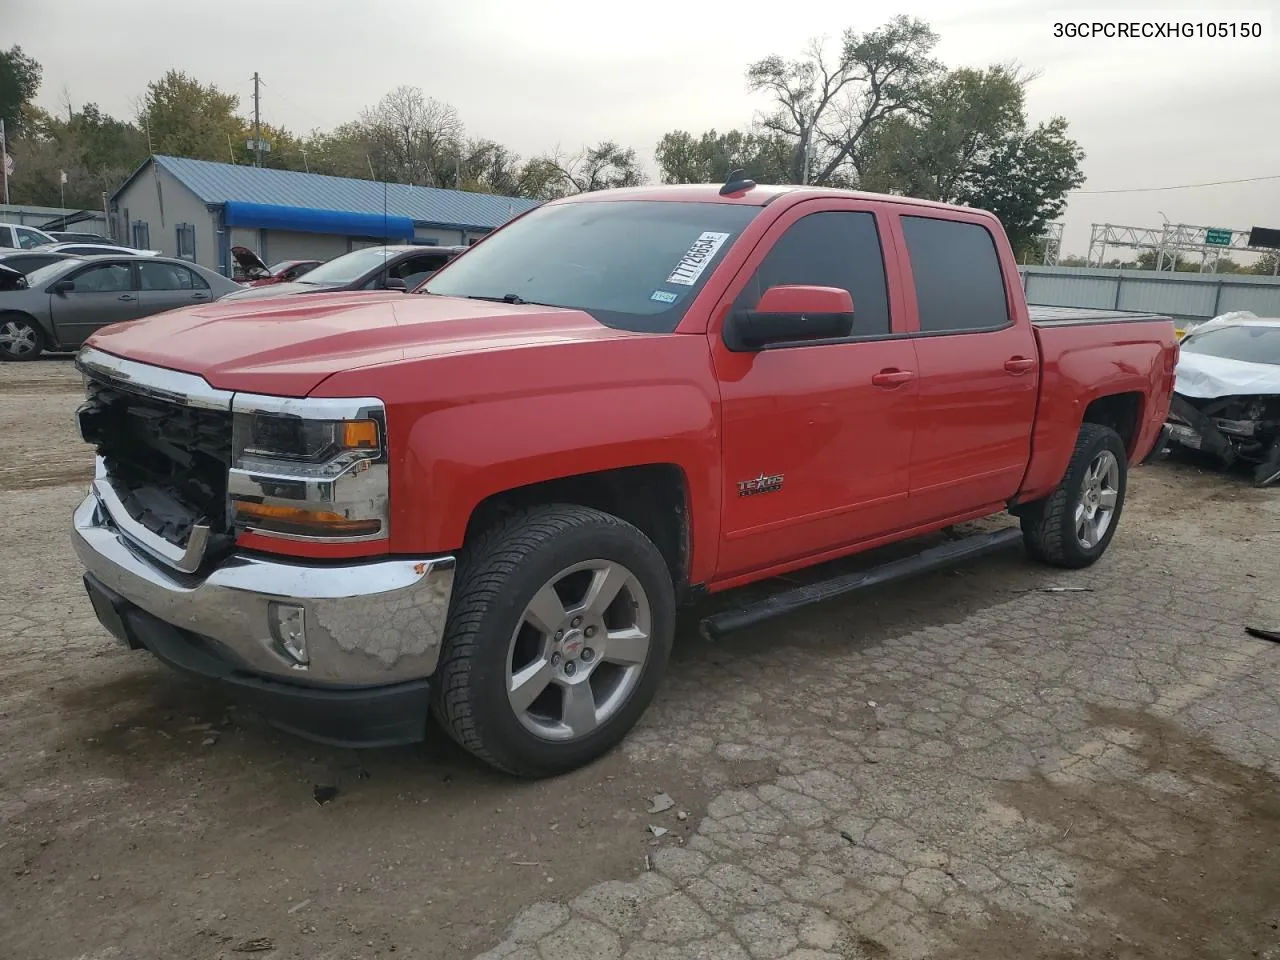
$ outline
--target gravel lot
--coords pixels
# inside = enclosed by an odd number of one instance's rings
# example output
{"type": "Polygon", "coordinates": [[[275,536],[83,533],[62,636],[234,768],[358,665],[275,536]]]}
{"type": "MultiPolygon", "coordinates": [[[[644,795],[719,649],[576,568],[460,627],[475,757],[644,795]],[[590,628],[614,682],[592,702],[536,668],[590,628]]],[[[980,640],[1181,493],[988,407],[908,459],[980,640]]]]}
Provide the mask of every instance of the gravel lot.
{"type": "Polygon", "coordinates": [[[359,753],[321,748],[276,732],[139,654],[117,648],[92,615],[68,541],[69,512],[83,494],[91,463],[71,424],[81,385],[68,361],[0,365],[0,482],[5,498],[0,636],[0,959],[14,960],[458,958],[684,960],[691,958],[1091,958],[1280,958],[1280,646],[1245,635],[1246,623],[1280,629],[1280,494],[1188,464],[1160,464],[1137,471],[1117,540],[1100,565],[1075,575],[1035,568],[1016,553],[807,612],[713,646],[697,636],[695,616],[685,617],[667,681],[654,707],[622,748],[595,766],[549,783],[515,783],[479,767],[437,734],[422,748],[359,753]],[[670,810],[647,812],[660,791],[674,800],[670,810]],[[337,787],[331,802],[316,803],[316,786],[337,787]]]}

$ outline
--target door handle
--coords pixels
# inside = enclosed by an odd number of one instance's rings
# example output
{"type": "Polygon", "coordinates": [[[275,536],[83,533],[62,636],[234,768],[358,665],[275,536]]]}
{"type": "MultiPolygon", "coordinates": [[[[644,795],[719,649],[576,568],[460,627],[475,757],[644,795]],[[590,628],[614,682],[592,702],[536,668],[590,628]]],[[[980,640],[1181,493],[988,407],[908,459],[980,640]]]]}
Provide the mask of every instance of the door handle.
{"type": "Polygon", "coordinates": [[[201,293],[197,293],[192,295],[191,299],[196,300],[202,300],[207,298],[207,295],[201,293]]]}
{"type": "Polygon", "coordinates": [[[123,294],[118,297],[119,300],[124,301],[134,301],[137,299],[135,296],[128,294],[123,294]]]}
{"type": "Polygon", "coordinates": [[[1014,357],[1004,362],[1004,369],[1011,374],[1019,375],[1031,372],[1037,366],[1037,360],[1019,357],[1014,357]]]}
{"type": "Polygon", "coordinates": [[[887,369],[873,375],[871,379],[874,386],[885,388],[894,388],[913,380],[914,372],[895,369],[887,369]]]}

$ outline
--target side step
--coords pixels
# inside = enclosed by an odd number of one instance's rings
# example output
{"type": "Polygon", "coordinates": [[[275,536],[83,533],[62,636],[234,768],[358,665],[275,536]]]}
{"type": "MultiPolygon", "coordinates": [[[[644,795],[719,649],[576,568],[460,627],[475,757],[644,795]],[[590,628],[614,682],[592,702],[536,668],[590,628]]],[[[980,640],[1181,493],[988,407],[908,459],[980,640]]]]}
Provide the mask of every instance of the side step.
{"type": "Polygon", "coordinates": [[[1022,532],[1016,527],[1003,530],[975,535],[927,549],[915,555],[886,563],[872,569],[838,576],[812,584],[784,590],[744,607],[725,611],[704,618],[699,625],[704,637],[712,641],[728,634],[795,611],[806,606],[857,591],[926,573],[1009,548],[1022,542],[1022,532]]]}

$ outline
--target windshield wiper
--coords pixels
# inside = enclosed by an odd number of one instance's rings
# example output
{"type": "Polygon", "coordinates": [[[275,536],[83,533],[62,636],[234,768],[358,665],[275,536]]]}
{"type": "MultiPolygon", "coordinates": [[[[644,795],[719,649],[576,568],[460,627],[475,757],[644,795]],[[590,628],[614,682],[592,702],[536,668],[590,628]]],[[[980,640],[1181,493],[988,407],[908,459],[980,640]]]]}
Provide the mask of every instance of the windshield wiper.
{"type": "Polygon", "coordinates": [[[467,298],[494,302],[502,302],[515,305],[522,305],[531,303],[514,293],[509,293],[499,297],[475,295],[468,295],[467,298]]]}

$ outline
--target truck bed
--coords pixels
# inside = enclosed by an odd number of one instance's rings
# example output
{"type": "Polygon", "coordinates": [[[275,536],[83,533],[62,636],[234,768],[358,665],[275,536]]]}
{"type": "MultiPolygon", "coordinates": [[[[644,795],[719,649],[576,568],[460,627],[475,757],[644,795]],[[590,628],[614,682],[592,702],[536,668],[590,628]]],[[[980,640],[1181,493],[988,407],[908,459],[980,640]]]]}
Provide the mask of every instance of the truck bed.
{"type": "Polygon", "coordinates": [[[1171,321],[1169,316],[1150,313],[1057,306],[1028,305],[1030,319],[1033,324],[1039,326],[1062,326],[1109,323],[1161,321],[1171,321]]]}

